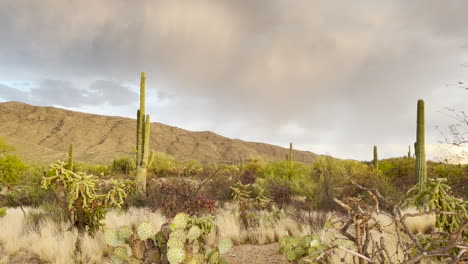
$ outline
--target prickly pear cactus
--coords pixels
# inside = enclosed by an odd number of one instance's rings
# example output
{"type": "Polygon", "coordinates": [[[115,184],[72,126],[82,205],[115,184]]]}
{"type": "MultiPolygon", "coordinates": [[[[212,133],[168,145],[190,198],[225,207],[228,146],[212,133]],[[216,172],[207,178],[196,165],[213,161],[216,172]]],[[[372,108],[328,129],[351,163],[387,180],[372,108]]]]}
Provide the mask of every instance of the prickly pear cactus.
{"type": "Polygon", "coordinates": [[[221,240],[218,247],[214,249],[210,248],[206,243],[206,239],[215,226],[213,217],[198,218],[196,217],[191,218],[187,214],[182,213],[175,216],[170,226],[172,231],[167,242],[167,258],[170,264],[190,263],[191,264],[203,264],[207,263],[211,264],[228,263],[225,259],[221,258],[220,255],[227,252],[232,246],[232,242],[228,239],[221,240]]]}
{"type": "Polygon", "coordinates": [[[120,241],[119,237],[118,232],[117,230],[110,229],[106,229],[104,233],[104,238],[106,243],[111,246],[116,247],[120,245],[121,244],[120,241]]]}
{"type": "Polygon", "coordinates": [[[152,224],[148,222],[144,222],[139,225],[137,230],[138,236],[141,240],[145,240],[151,237],[155,233],[152,224]]]}
{"type": "Polygon", "coordinates": [[[148,222],[143,222],[135,228],[128,226],[123,226],[115,230],[111,229],[104,230],[104,238],[107,244],[113,248],[111,257],[114,263],[118,264],[122,263],[142,263],[147,260],[150,260],[154,262],[161,260],[160,248],[166,245],[162,243],[159,245],[156,244],[153,226],[148,222]],[[131,252],[129,255],[126,248],[129,248],[131,252]]]}
{"type": "Polygon", "coordinates": [[[284,255],[289,262],[298,263],[311,263],[328,247],[321,242],[318,236],[312,236],[308,235],[301,238],[296,238],[290,237],[280,238],[279,242],[281,247],[280,248],[279,253],[284,255]]]}
{"type": "Polygon", "coordinates": [[[173,229],[177,229],[182,228],[180,229],[186,228],[187,224],[187,223],[189,219],[188,215],[184,213],[178,213],[174,218],[171,226],[173,229]]]}
{"type": "Polygon", "coordinates": [[[123,226],[119,229],[118,234],[118,236],[119,240],[125,242],[123,243],[128,243],[129,240],[133,233],[133,231],[131,227],[129,226],[123,226]]]}
{"type": "Polygon", "coordinates": [[[202,231],[201,230],[198,226],[192,226],[189,230],[187,234],[187,239],[189,239],[189,241],[192,241],[199,238],[201,234],[202,231]]]}

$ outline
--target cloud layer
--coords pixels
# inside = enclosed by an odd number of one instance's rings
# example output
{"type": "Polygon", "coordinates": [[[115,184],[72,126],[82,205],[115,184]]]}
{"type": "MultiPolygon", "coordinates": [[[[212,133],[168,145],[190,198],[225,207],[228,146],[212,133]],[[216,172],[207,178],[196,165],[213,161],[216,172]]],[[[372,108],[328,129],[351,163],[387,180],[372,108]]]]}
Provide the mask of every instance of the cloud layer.
{"type": "MultiPolygon", "coordinates": [[[[181,0],[136,1],[116,0],[90,1],[32,0],[5,0],[0,2],[0,62],[0,82],[16,80],[35,82],[35,87],[26,90],[10,85],[0,85],[0,98],[40,104],[52,104],[72,108],[95,109],[100,105],[117,108],[126,105],[129,110],[127,116],[134,116],[130,106],[136,106],[139,71],[146,71],[150,90],[149,107],[158,121],[190,129],[211,130],[232,137],[285,144],[290,141],[305,145],[318,144],[398,144],[407,145],[414,141],[416,99],[423,98],[427,101],[428,129],[447,123],[438,112],[445,105],[461,107],[468,96],[465,91],[448,85],[464,77],[458,65],[468,58],[462,46],[468,44],[468,18],[464,11],[468,9],[468,2],[463,0],[445,1],[427,0],[378,2],[367,0],[352,1],[216,0],[185,1],[181,0]]],[[[437,132],[429,132],[429,137],[436,141],[437,132]]]]}

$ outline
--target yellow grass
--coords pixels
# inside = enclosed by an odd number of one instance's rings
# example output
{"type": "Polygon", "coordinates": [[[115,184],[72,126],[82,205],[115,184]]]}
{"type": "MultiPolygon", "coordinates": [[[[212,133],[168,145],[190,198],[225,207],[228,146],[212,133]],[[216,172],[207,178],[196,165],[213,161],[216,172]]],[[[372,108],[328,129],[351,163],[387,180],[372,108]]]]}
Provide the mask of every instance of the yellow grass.
{"type": "MultiPolygon", "coordinates": [[[[6,216],[0,219],[0,226],[3,227],[0,233],[0,264],[9,263],[27,254],[31,257],[36,257],[48,263],[66,264],[79,262],[84,263],[102,263],[109,256],[109,249],[106,245],[103,238],[103,231],[107,228],[115,228],[125,225],[136,225],[144,221],[150,221],[157,230],[168,220],[158,212],[153,213],[146,209],[132,208],[128,211],[120,214],[114,211],[109,212],[103,222],[106,226],[93,237],[86,235],[81,238],[81,253],[76,257],[74,251],[78,237],[76,229],[70,227],[69,223],[56,223],[49,219],[43,221],[34,229],[25,227],[25,219],[21,210],[17,208],[9,208],[6,216]]],[[[235,206],[231,206],[225,209],[221,209],[216,215],[216,222],[219,228],[218,236],[230,238],[236,244],[250,243],[255,244],[265,244],[277,241],[281,237],[288,236],[302,236],[310,233],[314,230],[311,226],[297,223],[294,219],[283,215],[277,220],[273,221],[266,216],[267,212],[258,212],[257,216],[260,218],[259,225],[247,231],[243,229],[235,206]]],[[[407,224],[413,232],[423,232],[434,225],[434,216],[429,217],[416,217],[408,219],[407,224]]],[[[384,238],[391,253],[396,252],[396,236],[384,232],[384,238]]],[[[342,236],[336,231],[329,230],[321,234],[326,243],[342,236]]],[[[392,230],[391,219],[387,216],[381,214],[374,217],[391,231],[392,230]]],[[[352,244],[344,239],[338,240],[344,247],[352,249],[352,244]]],[[[332,261],[339,261],[345,254],[337,249],[337,253],[332,261]]],[[[381,234],[373,233],[375,239],[380,239],[381,234]]],[[[209,239],[213,242],[217,238],[213,236],[209,239]]],[[[26,208],[28,212],[38,210],[26,208]]],[[[415,212],[415,209],[410,209],[406,212],[415,212]]],[[[395,256],[399,260],[402,256],[395,256]]]]}

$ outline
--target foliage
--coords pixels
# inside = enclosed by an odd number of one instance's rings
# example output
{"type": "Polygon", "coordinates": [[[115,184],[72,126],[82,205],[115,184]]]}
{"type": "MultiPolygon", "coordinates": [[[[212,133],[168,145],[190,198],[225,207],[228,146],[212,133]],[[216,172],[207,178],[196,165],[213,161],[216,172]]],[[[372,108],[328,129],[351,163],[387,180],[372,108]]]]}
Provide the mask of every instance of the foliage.
{"type": "Polygon", "coordinates": [[[7,212],[6,213],[7,208],[3,207],[1,208],[0,209],[0,217],[2,217],[6,216],[7,212]]]}
{"type": "Polygon", "coordinates": [[[15,149],[4,140],[4,139],[0,137],[0,180],[6,183],[11,184],[17,183],[21,179],[21,174],[25,171],[26,165],[16,156],[12,154],[15,149]]]}
{"type": "Polygon", "coordinates": [[[101,221],[104,219],[108,209],[114,207],[120,209],[124,202],[125,197],[133,190],[132,183],[128,181],[122,182],[112,181],[112,186],[106,194],[99,194],[100,189],[95,186],[98,182],[93,175],[88,175],[81,172],[76,173],[69,170],[65,169],[66,163],[59,161],[50,166],[48,176],[44,176],[41,183],[44,189],[54,188],[63,209],[69,220],[77,227],[80,232],[87,231],[92,234],[102,226],[101,221]]]}
{"type": "Polygon", "coordinates": [[[182,212],[186,212],[192,215],[201,215],[214,212],[215,208],[215,201],[207,197],[204,192],[200,191],[193,182],[183,179],[173,179],[171,180],[162,180],[153,182],[149,185],[148,200],[150,206],[161,210],[164,215],[171,217],[182,212]]]}
{"type": "Polygon", "coordinates": [[[109,166],[100,164],[90,164],[78,162],[75,162],[73,166],[73,170],[71,171],[77,171],[85,173],[103,177],[103,176],[107,176],[111,174],[112,170],[109,166]]]}
{"type": "Polygon", "coordinates": [[[255,171],[251,170],[245,170],[241,172],[240,177],[240,181],[244,184],[252,184],[256,182],[256,178],[255,171]]]}
{"type": "Polygon", "coordinates": [[[281,210],[282,209],[284,205],[289,204],[291,201],[291,194],[292,196],[291,188],[286,184],[287,183],[271,181],[267,183],[268,189],[268,194],[272,199],[278,206],[281,210]]]}
{"type": "Polygon", "coordinates": [[[135,171],[134,161],[132,158],[125,156],[123,157],[115,158],[112,162],[110,166],[110,171],[114,174],[118,173],[127,175],[135,171]]]}
{"type": "Polygon", "coordinates": [[[157,178],[161,178],[180,175],[182,173],[182,169],[178,165],[174,157],[171,156],[165,153],[160,152],[156,152],[154,155],[153,161],[152,165],[148,168],[150,173],[156,176],[157,178]]]}

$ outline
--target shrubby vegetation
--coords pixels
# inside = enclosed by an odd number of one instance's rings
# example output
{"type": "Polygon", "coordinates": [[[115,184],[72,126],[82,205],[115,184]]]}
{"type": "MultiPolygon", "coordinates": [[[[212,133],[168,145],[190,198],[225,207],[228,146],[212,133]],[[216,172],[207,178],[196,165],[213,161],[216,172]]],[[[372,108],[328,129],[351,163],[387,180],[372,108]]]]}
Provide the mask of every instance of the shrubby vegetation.
{"type": "MultiPolygon", "coordinates": [[[[377,196],[386,198],[379,202],[379,210],[386,212],[396,219],[395,208],[416,184],[415,158],[405,157],[380,160],[378,170],[369,162],[336,159],[323,156],[308,164],[287,160],[272,162],[256,159],[240,164],[204,164],[194,161],[178,161],[165,153],[155,153],[147,172],[147,196],[130,191],[127,185],[134,179],[136,171],[132,157],[119,157],[109,164],[90,164],[75,162],[72,170],[66,170],[65,163],[53,165],[50,172],[48,166],[30,163],[15,155],[11,146],[0,139],[0,207],[35,207],[51,212],[48,217],[58,223],[71,222],[81,230],[88,230],[91,234],[101,232],[106,213],[113,205],[126,211],[133,207],[149,208],[153,212],[161,213],[170,220],[178,214],[185,213],[195,220],[216,215],[220,219],[234,218],[238,226],[234,230],[244,230],[244,236],[229,234],[234,243],[261,243],[280,240],[283,252],[290,261],[301,263],[306,260],[319,262],[331,260],[334,250],[342,246],[370,258],[371,254],[366,254],[364,249],[359,253],[357,245],[348,237],[348,242],[333,243],[337,239],[346,239],[346,234],[335,230],[339,222],[346,224],[349,208],[360,207],[364,212],[362,217],[376,213],[374,204],[377,196]],[[324,225],[331,229],[330,234],[335,234],[333,240],[327,240],[319,234],[324,225]],[[297,232],[304,233],[305,237],[299,236],[297,232]],[[46,185],[41,189],[41,180],[46,185]],[[276,225],[283,228],[275,231],[276,225]],[[266,232],[266,227],[274,231],[266,232]],[[112,181],[119,178],[120,183],[112,181]]],[[[419,196],[432,202],[427,209],[437,213],[437,229],[447,233],[456,232],[466,225],[466,214],[454,215],[438,213],[446,210],[450,211],[466,209],[468,196],[468,165],[458,165],[435,162],[427,162],[428,192],[419,196]],[[434,196],[436,185],[439,192],[449,195],[445,202],[434,196]]],[[[44,214],[25,210],[25,223],[33,230],[40,230],[41,224],[46,222],[44,214]]],[[[432,234],[422,234],[411,238],[409,234],[405,234],[405,239],[417,239],[422,247],[442,248],[445,244],[427,243],[432,234]]],[[[125,255],[118,245],[114,251],[126,261],[136,258],[134,253],[125,255]]],[[[418,256],[421,248],[412,249],[404,247],[409,252],[407,258],[418,256]]],[[[356,227],[356,222],[349,222],[348,231],[356,227]]],[[[446,243],[454,238],[440,234],[446,243]]],[[[209,254],[205,252],[204,261],[208,261],[214,251],[209,254]]],[[[452,255],[461,251],[453,248],[448,251],[452,255]]],[[[467,232],[464,228],[460,233],[466,239],[467,232]]],[[[9,212],[0,208],[0,216],[9,212]]],[[[383,259],[389,259],[382,247],[383,259]]],[[[132,232],[136,232],[138,226],[132,226],[132,232]]],[[[370,220],[368,228],[375,228],[370,220]]],[[[225,262],[217,256],[219,263],[225,262]]]]}

